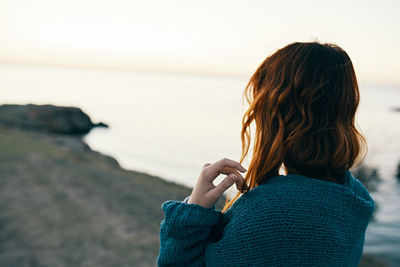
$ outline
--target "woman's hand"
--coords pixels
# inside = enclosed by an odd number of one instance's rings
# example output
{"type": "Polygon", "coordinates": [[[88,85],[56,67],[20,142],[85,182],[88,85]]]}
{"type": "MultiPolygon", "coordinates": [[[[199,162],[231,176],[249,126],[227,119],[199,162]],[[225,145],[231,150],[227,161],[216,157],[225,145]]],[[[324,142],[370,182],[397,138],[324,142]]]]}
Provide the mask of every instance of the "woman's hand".
{"type": "Polygon", "coordinates": [[[220,196],[230,187],[235,183],[238,190],[246,189],[249,190],[242,176],[238,171],[245,172],[246,170],[240,163],[226,158],[225,158],[212,164],[208,163],[204,165],[200,175],[192,192],[187,203],[192,204],[196,204],[202,206],[206,208],[212,208],[217,201],[220,196]],[[228,175],[221,183],[216,186],[212,183],[218,175],[222,174],[220,173],[228,175]]]}

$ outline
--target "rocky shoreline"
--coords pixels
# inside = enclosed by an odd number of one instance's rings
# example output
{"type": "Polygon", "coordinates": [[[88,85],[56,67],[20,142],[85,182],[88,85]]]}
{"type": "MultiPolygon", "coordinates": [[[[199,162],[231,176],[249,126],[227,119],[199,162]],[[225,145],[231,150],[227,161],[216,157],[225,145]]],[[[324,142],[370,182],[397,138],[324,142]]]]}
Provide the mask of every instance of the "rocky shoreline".
{"type": "MultiPolygon", "coordinates": [[[[154,266],[159,247],[159,225],[163,217],[161,203],[168,199],[180,200],[190,194],[191,189],[147,174],[122,169],[114,158],[92,150],[82,139],[82,135],[86,134],[94,127],[106,127],[105,123],[93,123],[87,114],[78,108],[27,104],[29,105],[0,105],[0,266],[154,266]]],[[[360,266],[386,266],[382,261],[370,255],[364,255],[360,266]]],[[[216,207],[221,208],[221,200],[216,207]]]]}
{"type": "Polygon", "coordinates": [[[0,111],[0,266],[154,266],[159,247],[159,226],[163,216],[160,204],[169,199],[183,199],[190,194],[191,189],[148,174],[122,169],[114,158],[92,150],[82,139],[82,135],[98,125],[91,122],[88,116],[79,109],[71,107],[64,107],[29,105],[1,105],[0,111]]]}
{"type": "Polygon", "coordinates": [[[93,123],[89,116],[83,112],[80,108],[74,107],[68,107],[49,105],[37,105],[33,104],[21,105],[16,105],[6,104],[4,105],[0,105],[0,125],[17,128],[42,132],[70,135],[80,135],[89,133],[89,131],[95,127],[108,127],[108,125],[102,122],[98,123],[93,123]]]}

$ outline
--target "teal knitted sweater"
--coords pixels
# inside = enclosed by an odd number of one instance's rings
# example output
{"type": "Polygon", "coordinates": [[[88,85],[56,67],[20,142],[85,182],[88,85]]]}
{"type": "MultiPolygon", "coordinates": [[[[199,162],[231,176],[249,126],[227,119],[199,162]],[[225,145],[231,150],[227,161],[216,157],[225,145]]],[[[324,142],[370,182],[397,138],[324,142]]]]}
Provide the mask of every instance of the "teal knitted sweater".
{"type": "Polygon", "coordinates": [[[358,266],[362,254],[366,229],[374,209],[374,202],[365,187],[347,170],[340,184],[298,175],[275,176],[241,196],[228,211],[222,213],[218,210],[184,202],[168,200],[162,204],[165,218],[161,223],[160,232],[160,250],[157,260],[158,266],[358,266]]]}

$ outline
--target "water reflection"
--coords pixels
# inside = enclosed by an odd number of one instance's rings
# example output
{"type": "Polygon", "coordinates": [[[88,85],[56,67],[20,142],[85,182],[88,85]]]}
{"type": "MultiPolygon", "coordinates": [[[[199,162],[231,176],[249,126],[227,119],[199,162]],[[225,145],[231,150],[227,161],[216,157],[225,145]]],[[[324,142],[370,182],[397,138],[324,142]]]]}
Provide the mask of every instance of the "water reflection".
{"type": "Polygon", "coordinates": [[[382,183],[382,179],[377,168],[376,167],[372,167],[365,164],[361,164],[359,165],[354,167],[351,171],[354,176],[363,183],[363,185],[367,188],[369,192],[373,192],[376,191],[378,186],[381,181],[382,183]]]}

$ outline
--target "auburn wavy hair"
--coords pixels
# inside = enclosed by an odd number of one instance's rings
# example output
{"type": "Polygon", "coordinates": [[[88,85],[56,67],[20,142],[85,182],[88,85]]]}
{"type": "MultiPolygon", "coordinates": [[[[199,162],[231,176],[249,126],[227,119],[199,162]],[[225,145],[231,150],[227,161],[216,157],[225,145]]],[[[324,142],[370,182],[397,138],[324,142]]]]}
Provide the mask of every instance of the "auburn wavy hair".
{"type": "MultiPolygon", "coordinates": [[[[244,91],[244,95],[249,105],[248,109],[243,116],[241,136],[242,144],[241,164],[248,154],[251,141],[251,134],[250,127],[255,121],[255,131],[252,158],[245,177],[247,190],[255,187],[265,182],[268,178],[278,175],[281,167],[288,174],[298,174],[309,177],[335,182],[339,182],[345,171],[351,168],[359,156],[366,152],[366,142],[355,126],[355,116],[359,101],[359,91],[355,72],[351,61],[347,53],[337,45],[328,43],[310,42],[304,43],[296,42],[283,47],[265,59],[250,79],[244,91]]],[[[245,185],[232,200],[227,198],[222,213],[229,209],[245,190],[245,185]]]]}

